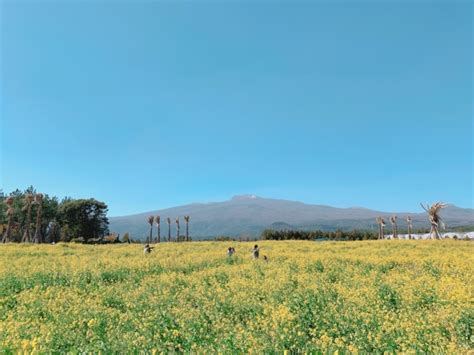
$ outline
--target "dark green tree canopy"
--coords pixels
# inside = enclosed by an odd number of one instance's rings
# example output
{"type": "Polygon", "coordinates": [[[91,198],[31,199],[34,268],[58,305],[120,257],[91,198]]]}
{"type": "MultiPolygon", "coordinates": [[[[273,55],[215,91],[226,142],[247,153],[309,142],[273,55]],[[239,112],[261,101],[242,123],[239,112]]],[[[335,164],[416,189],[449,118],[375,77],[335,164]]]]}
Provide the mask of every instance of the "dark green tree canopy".
{"type": "Polygon", "coordinates": [[[102,237],[108,233],[108,221],[107,214],[108,208],[106,204],[91,198],[91,199],[68,200],[60,205],[59,210],[59,217],[62,225],[67,225],[74,238],[83,238],[87,241],[89,239],[102,237]]]}
{"type": "MultiPolygon", "coordinates": [[[[75,200],[69,197],[64,197],[61,201],[56,197],[43,193],[42,206],[41,234],[43,237],[43,242],[64,241],[70,241],[72,238],[81,237],[85,240],[96,238],[100,238],[108,232],[107,205],[94,199],[79,200],[75,200]]],[[[37,192],[33,186],[29,186],[26,190],[22,191],[18,189],[6,195],[4,191],[0,190],[0,231],[4,229],[7,221],[6,216],[6,206],[4,201],[8,196],[13,198],[14,217],[13,222],[12,241],[20,242],[22,233],[25,227],[26,217],[27,212],[24,208],[24,197],[27,193],[35,195],[37,192]]],[[[36,212],[38,208],[38,204],[33,204],[32,209],[32,215],[36,216],[36,212]]],[[[34,217],[31,222],[31,228],[34,228],[34,217]]]]}

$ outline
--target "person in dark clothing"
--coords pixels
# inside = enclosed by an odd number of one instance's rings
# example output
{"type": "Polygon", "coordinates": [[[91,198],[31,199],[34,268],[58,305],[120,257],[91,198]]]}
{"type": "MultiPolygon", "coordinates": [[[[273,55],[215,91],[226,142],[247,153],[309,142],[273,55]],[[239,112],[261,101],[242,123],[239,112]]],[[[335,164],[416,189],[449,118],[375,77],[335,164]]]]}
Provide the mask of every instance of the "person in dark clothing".
{"type": "Polygon", "coordinates": [[[259,249],[258,245],[255,245],[253,249],[252,250],[252,254],[254,259],[258,259],[259,257],[259,249]]]}

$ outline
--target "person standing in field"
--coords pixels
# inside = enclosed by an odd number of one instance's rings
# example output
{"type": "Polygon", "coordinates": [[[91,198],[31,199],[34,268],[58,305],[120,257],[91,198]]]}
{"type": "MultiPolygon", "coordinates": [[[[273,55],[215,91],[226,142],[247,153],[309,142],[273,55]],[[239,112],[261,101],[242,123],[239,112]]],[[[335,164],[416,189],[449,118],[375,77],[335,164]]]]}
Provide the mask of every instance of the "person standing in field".
{"type": "Polygon", "coordinates": [[[144,254],[150,254],[153,249],[153,247],[152,247],[148,244],[147,243],[144,247],[144,254]]]}
{"type": "Polygon", "coordinates": [[[259,249],[258,245],[255,245],[253,249],[252,250],[252,254],[254,259],[258,259],[259,257],[259,249]]]}

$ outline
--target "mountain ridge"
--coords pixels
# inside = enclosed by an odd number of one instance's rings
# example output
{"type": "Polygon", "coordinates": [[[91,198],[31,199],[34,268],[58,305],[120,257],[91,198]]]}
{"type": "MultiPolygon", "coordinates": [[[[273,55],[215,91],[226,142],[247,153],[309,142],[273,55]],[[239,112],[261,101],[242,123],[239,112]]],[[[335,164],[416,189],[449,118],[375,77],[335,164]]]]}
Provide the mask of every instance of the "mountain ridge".
{"type": "MultiPolygon", "coordinates": [[[[327,230],[344,229],[376,229],[375,217],[379,216],[388,217],[394,214],[398,215],[400,226],[404,225],[406,216],[411,215],[415,228],[430,226],[425,212],[420,213],[402,212],[386,212],[373,210],[363,207],[351,207],[343,208],[324,205],[308,204],[298,201],[261,197],[251,194],[233,196],[230,200],[204,203],[194,203],[124,216],[110,217],[110,231],[122,234],[128,231],[134,238],[145,237],[150,230],[146,220],[149,215],[160,215],[162,218],[161,235],[167,235],[166,217],[172,218],[172,235],[175,236],[176,232],[174,221],[177,216],[190,215],[190,234],[196,239],[203,237],[212,237],[221,235],[236,236],[246,235],[251,236],[258,236],[263,229],[286,225],[299,229],[320,229],[327,230]]],[[[474,225],[474,209],[450,205],[440,213],[448,227],[468,225],[474,225]]]]}

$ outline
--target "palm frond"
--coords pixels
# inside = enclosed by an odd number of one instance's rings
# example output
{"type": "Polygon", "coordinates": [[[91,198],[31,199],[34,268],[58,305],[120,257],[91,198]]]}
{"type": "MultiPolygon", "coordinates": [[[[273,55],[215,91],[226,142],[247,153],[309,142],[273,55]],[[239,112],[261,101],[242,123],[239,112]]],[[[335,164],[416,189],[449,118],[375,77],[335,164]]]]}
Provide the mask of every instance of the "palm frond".
{"type": "Polygon", "coordinates": [[[434,222],[439,223],[441,220],[440,215],[439,217],[440,210],[446,207],[447,205],[446,203],[440,202],[436,202],[431,206],[427,212],[428,212],[430,217],[434,222]]]}
{"type": "Polygon", "coordinates": [[[429,213],[430,206],[427,204],[426,208],[422,203],[420,203],[421,207],[427,212],[429,213]]]}

